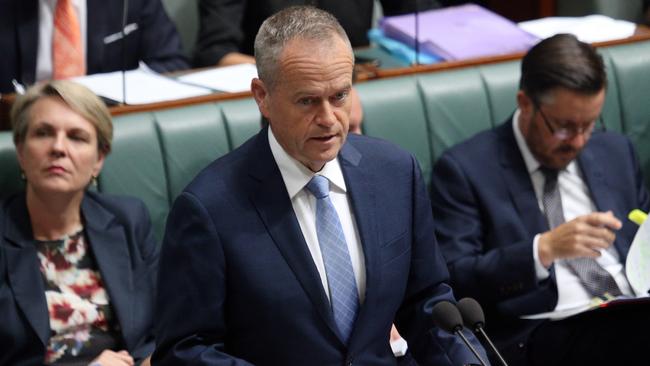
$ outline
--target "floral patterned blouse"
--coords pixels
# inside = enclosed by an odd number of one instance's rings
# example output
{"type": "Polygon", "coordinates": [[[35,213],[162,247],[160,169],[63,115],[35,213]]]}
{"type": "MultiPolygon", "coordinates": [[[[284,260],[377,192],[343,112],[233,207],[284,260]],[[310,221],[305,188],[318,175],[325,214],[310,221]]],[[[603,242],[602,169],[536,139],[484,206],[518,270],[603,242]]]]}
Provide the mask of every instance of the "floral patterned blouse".
{"type": "Polygon", "coordinates": [[[41,271],[45,284],[45,292],[50,321],[51,335],[46,354],[45,364],[67,365],[86,364],[94,359],[105,349],[115,349],[119,339],[118,324],[109,305],[109,299],[96,263],[86,241],[83,228],[73,234],[65,236],[59,240],[36,242],[41,271]]]}

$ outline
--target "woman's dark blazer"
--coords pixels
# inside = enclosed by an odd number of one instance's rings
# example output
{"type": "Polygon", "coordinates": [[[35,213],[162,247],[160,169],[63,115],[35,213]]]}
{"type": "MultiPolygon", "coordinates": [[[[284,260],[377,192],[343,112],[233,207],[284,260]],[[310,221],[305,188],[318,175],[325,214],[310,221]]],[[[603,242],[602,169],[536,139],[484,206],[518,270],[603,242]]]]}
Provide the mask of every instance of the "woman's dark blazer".
{"type": "MultiPolygon", "coordinates": [[[[153,305],[159,249],[153,237],[149,214],[143,203],[137,199],[87,192],[82,202],[81,209],[86,235],[103,279],[114,312],[119,323],[124,347],[138,361],[152,353],[154,348],[153,332],[153,305]]],[[[8,197],[0,209],[0,365],[42,365],[47,344],[51,333],[43,280],[40,270],[24,193],[8,197]]]]}

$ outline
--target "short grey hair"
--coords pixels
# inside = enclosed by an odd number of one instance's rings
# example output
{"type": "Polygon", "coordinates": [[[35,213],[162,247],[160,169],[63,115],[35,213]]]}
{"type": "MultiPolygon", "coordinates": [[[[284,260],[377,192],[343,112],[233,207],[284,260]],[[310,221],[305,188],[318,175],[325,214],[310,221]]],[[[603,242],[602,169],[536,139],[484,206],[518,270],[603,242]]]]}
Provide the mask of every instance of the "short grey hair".
{"type": "Polygon", "coordinates": [[[295,39],[304,39],[319,42],[329,41],[338,36],[346,43],[352,52],[352,48],[348,37],[341,25],[334,16],[327,12],[311,6],[293,6],[282,10],[266,19],[261,26],[256,36],[254,44],[254,53],[259,77],[271,90],[276,85],[278,73],[278,62],[281,54],[286,44],[295,39]]]}
{"type": "Polygon", "coordinates": [[[71,109],[90,122],[94,126],[97,133],[98,151],[105,155],[110,154],[113,134],[113,127],[110,114],[104,102],[88,88],[80,84],[67,80],[56,80],[38,84],[29,88],[24,95],[19,95],[13,105],[11,112],[11,118],[13,130],[13,141],[16,146],[24,143],[31,120],[31,109],[36,102],[44,98],[51,97],[58,98],[71,109]]]}

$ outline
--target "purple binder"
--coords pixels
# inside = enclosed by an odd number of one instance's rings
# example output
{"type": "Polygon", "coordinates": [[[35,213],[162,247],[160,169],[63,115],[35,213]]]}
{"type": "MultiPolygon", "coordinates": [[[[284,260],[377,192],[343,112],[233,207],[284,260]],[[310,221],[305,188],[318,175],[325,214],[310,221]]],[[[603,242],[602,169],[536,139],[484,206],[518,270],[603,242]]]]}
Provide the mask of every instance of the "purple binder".
{"type": "MultiPolygon", "coordinates": [[[[440,57],[446,60],[460,60],[488,56],[508,54],[526,51],[540,40],[538,38],[522,30],[513,22],[480,6],[472,4],[458,6],[428,11],[419,13],[419,40],[420,50],[440,57]]],[[[405,43],[411,46],[415,45],[415,19],[413,14],[396,16],[382,18],[381,26],[386,36],[405,43]]]]}

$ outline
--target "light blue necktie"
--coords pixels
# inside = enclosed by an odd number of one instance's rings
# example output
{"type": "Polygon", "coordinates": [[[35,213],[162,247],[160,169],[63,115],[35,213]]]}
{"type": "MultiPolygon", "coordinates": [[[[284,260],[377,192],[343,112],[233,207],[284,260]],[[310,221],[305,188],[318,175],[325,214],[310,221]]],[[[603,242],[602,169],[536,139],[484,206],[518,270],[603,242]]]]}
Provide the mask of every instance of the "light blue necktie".
{"type": "Polygon", "coordinates": [[[305,187],[316,197],[317,202],[316,213],[316,228],[318,239],[322,254],[329,286],[330,298],[334,318],[342,336],[347,344],[353,328],[359,305],[358,293],[352,265],[346,241],[338,215],[329,197],[329,179],[316,174],[305,187]]]}

